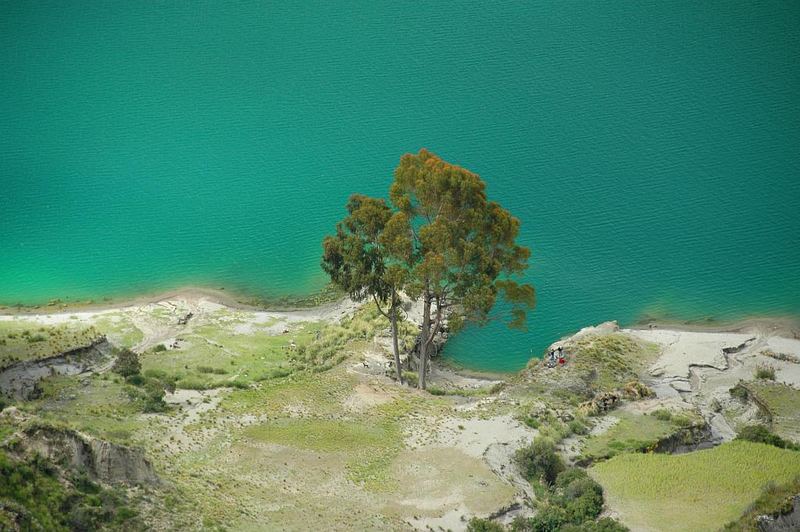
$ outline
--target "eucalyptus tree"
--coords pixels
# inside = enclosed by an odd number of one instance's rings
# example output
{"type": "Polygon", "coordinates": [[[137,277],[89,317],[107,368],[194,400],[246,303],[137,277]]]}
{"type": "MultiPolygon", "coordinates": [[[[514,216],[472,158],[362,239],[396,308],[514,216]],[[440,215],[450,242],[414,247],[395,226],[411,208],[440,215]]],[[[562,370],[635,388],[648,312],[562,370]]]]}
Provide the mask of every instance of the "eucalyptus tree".
{"type": "Polygon", "coordinates": [[[392,218],[392,211],[385,200],[356,194],[349,198],[346,207],[348,215],[336,224],[336,235],[324,237],[323,246],[322,268],[330,277],[332,282],[344,290],[355,302],[372,298],[379,312],[390,320],[394,363],[398,381],[402,383],[402,377],[398,341],[398,323],[401,301],[398,292],[403,286],[406,270],[394,263],[384,244],[383,232],[387,223],[392,218]]]}
{"type": "Polygon", "coordinates": [[[510,327],[525,328],[528,310],[533,308],[535,300],[533,285],[518,282],[515,278],[527,268],[531,250],[516,243],[521,222],[499,204],[487,198],[485,182],[477,175],[461,167],[449,163],[423,148],[419,153],[403,155],[396,169],[390,191],[390,199],[396,210],[383,224],[382,244],[387,253],[393,257],[394,265],[405,272],[404,284],[406,292],[414,299],[422,298],[423,318],[419,341],[419,387],[425,389],[428,358],[435,336],[441,331],[445,317],[451,330],[459,330],[467,321],[485,325],[490,319],[490,312],[500,296],[510,305],[510,327]]]}

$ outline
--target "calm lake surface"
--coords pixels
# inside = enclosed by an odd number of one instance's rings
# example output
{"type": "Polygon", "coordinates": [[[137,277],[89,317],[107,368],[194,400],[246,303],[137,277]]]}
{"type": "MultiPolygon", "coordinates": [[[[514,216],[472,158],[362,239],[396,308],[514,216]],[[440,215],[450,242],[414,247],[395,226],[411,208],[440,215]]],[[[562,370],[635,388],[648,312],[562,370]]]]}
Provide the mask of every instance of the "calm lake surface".
{"type": "Polygon", "coordinates": [[[490,195],[523,220],[522,241],[534,250],[529,277],[538,289],[538,305],[527,333],[509,332],[499,324],[464,332],[447,345],[448,357],[479,369],[515,370],[564,333],[610,318],[627,324],[646,315],[729,319],[751,315],[800,314],[800,2],[440,2],[98,2],[0,2],[0,304],[128,296],[192,283],[269,296],[309,293],[326,284],[319,266],[322,236],[332,231],[351,192],[385,195],[400,154],[424,147],[483,176],[490,195]]]}

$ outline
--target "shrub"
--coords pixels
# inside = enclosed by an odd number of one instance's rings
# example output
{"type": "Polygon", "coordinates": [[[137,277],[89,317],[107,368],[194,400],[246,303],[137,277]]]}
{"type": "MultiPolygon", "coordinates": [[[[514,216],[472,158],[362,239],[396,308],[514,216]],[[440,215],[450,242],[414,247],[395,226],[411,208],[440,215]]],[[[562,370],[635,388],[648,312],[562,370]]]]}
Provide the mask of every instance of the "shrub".
{"type": "Polygon", "coordinates": [[[527,426],[534,429],[538,429],[541,425],[541,423],[536,417],[532,416],[527,416],[523,421],[527,426]]]}
{"type": "Polygon", "coordinates": [[[560,532],[628,532],[629,529],[617,521],[609,517],[605,517],[597,520],[598,521],[588,521],[578,525],[572,524],[567,524],[561,528],[560,532]]]}
{"type": "Polygon", "coordinates": [[[226,370],[222,368],[217,368],[206,366],[198,366],[197,368],[198,372],[208,374],[215,374],[220,375],[227,374],[226,370]]]}
{"type": "Polygon", "coordinates": [[[601,486],[590,478],[583,478],[575,481],[568,485],[564,491],[564,495],[566,500],[566,509],[567,519],[571,522],[577,524],[597,518],[602,511],[603,505],[603,494],[601,486]]]}
{"type": "Polygon", "coordinates": [[[770,365],[766,364],[758,364],[755,371],[755,378],[760,379],[775,380],[776,376],[776,372],[774,367],[770,365]]]}
{"type": "Polygon", "coordinates": [[[111,369],[116,373],[124,377],[137,374],[141,371],[141,364],[138,355],[129,349],[125,348],[118,349],[115,349],[117,357],[111,369]]]}
{"type": "Polygon", "coordinates": [[[167,377],[167,372],[163,370],[157,369],[148,369],[143,372],[144,376],[149,378],[166,379],[167,377]]]}
{"type": "Polygon", "coordinates": [[[529,528],[522,530],[529,530],[532,532],[559,532],[567,522],[567,516],[565,510],[559,506],[547,505],[540,509],[536,515],[528,521],[529,528]]]}
{"type": "Polygon", "coordinates": [[[40,334],[36,334],[32,336],[28,336],[28,341],[29,343],[42,342],[47,340],[47,339],[44,335],[40,334]]]}
{"type": "Polygon", "coordinates": [[[556,479],[555,485],[558,490],[563,490],[575,481],[589,478],[585,470],[575,467],[570,467],[559,473],[556,479]]]}
{"type": "Polygon", "coordinates": [[[581,435],[585,435],[589,433],[589,427],[579,419],[575,419],[570,421],[568,425],[569,429],[572,434],[581,435]]]}
{"type": "Polygon", "coordinates": [[[153,347],[152,351],[155,353],[163,352],[167,350],[167,347],[163,344],[157,344],[157,345],[153,347]]]}
{"type": "Polygon", "coordinates": [[[749,393],[746,388],[740,383],[729,389],[729,392],[731,396],[742,401],[747,401],[748,397],[749,397],[749,393]]]}
{"type": "Polygon", "coordinates": [[[552,485],[555,481],[559,473],[565,468],[560,456],[556,453],[555,446],[552,441],[538,437],[530,446],[519,449],[515,456],[515,460],[523,475],[527,479],[532,483],[541,480],[548,485],[552,485]]]}
{"type": "Polygon", "coordinates": [[[145,379],[142,375],[138,374],[134,374],[127,377],[126,377],[125,381],[129,384],[136,386],[140,386],[144,384],[145,380],[145,379]]]}
{"type": "Polygon", "coordinates": [[[467,526],[467,532],[504,532],[505,528],[501,524],[485,519],[474,517],[469,522],[467,526]]]}
{"type": "Polygon", "coordinates": [[[772,433],[767,428],[762,425],[751,425],[740,428],[736,439],[772,445],[776,447],[796,450],[800,450],[800,446],[784,439],[777,435],[772,433]]]}
{"type": "Polygon", "coordinates": [[[664,421],[670,421],[672,418],[672,413],[668,410],[664,409],[655,410],[652,414],[655,418],[664,421]]]}
{"type": "Polygon", "coordinates": [[[418,372],[404,371],[403,370],[402,375],[404,380],[409,386],[414,387],[418,387],[418,372]]]}

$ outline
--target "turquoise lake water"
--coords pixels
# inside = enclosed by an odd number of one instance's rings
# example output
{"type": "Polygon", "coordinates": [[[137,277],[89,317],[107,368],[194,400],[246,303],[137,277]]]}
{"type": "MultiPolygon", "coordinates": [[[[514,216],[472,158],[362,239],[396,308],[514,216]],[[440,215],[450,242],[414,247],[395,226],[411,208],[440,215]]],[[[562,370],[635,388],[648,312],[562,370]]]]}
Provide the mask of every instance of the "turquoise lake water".
{"type": "Polygon", "coordinates": [[[424,147],[483,176],[490,194],[522,220],[522,241],[534,250],[529,277],[538,289],[538,304],[527,333],[508,332],[500,325],[466,331],[448,344],[447,355],[475,369],[514,370],[558,337],[587,324],[612,319],[627,323],[647,315],[692,318],[800,314],[800,2],[728,2],[695,2],[365,2],[1,2],[0,13],[0,304],[117,297],[192,284],[270,295],[309,293],[326,284],[319,263],[321,237],[332,230],[350,192],[385,195],[400,154],[424,147]]]}

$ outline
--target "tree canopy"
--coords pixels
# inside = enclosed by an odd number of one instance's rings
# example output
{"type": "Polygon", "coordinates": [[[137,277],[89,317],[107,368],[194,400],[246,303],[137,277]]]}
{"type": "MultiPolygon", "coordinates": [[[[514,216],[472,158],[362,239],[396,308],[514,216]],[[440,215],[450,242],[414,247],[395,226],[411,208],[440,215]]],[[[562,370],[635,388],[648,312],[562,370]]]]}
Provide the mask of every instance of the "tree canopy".
{"type": "Polygon", "coordinates": [[[358,301],[371,295],[379,306],[388,302],[394,311],[396,294],[401,290],[413,299],[423,301],[423,322],[418,344],[420,359],[420,387],[425,388],[428,356],[434,339],[442,329],[445,319],[450,330],[458,330],[467,322],[486,324],[499,296],[510,305],[510,327],[525,328],[527,313],[534,305],[534,288],[516,280],[527,268],[531,250],[516,243],[521,222],[499,204],[487,198],[485,182],[475,173],[447,162],[423,148],[416,154],[405,154],[401,158],[389,191],[390,205],[385,200],[353,195],[347,205],[348,216],[338,223],[336,235],[327,237],[324,242],[323,267],[332,280],[358,301]]]}

